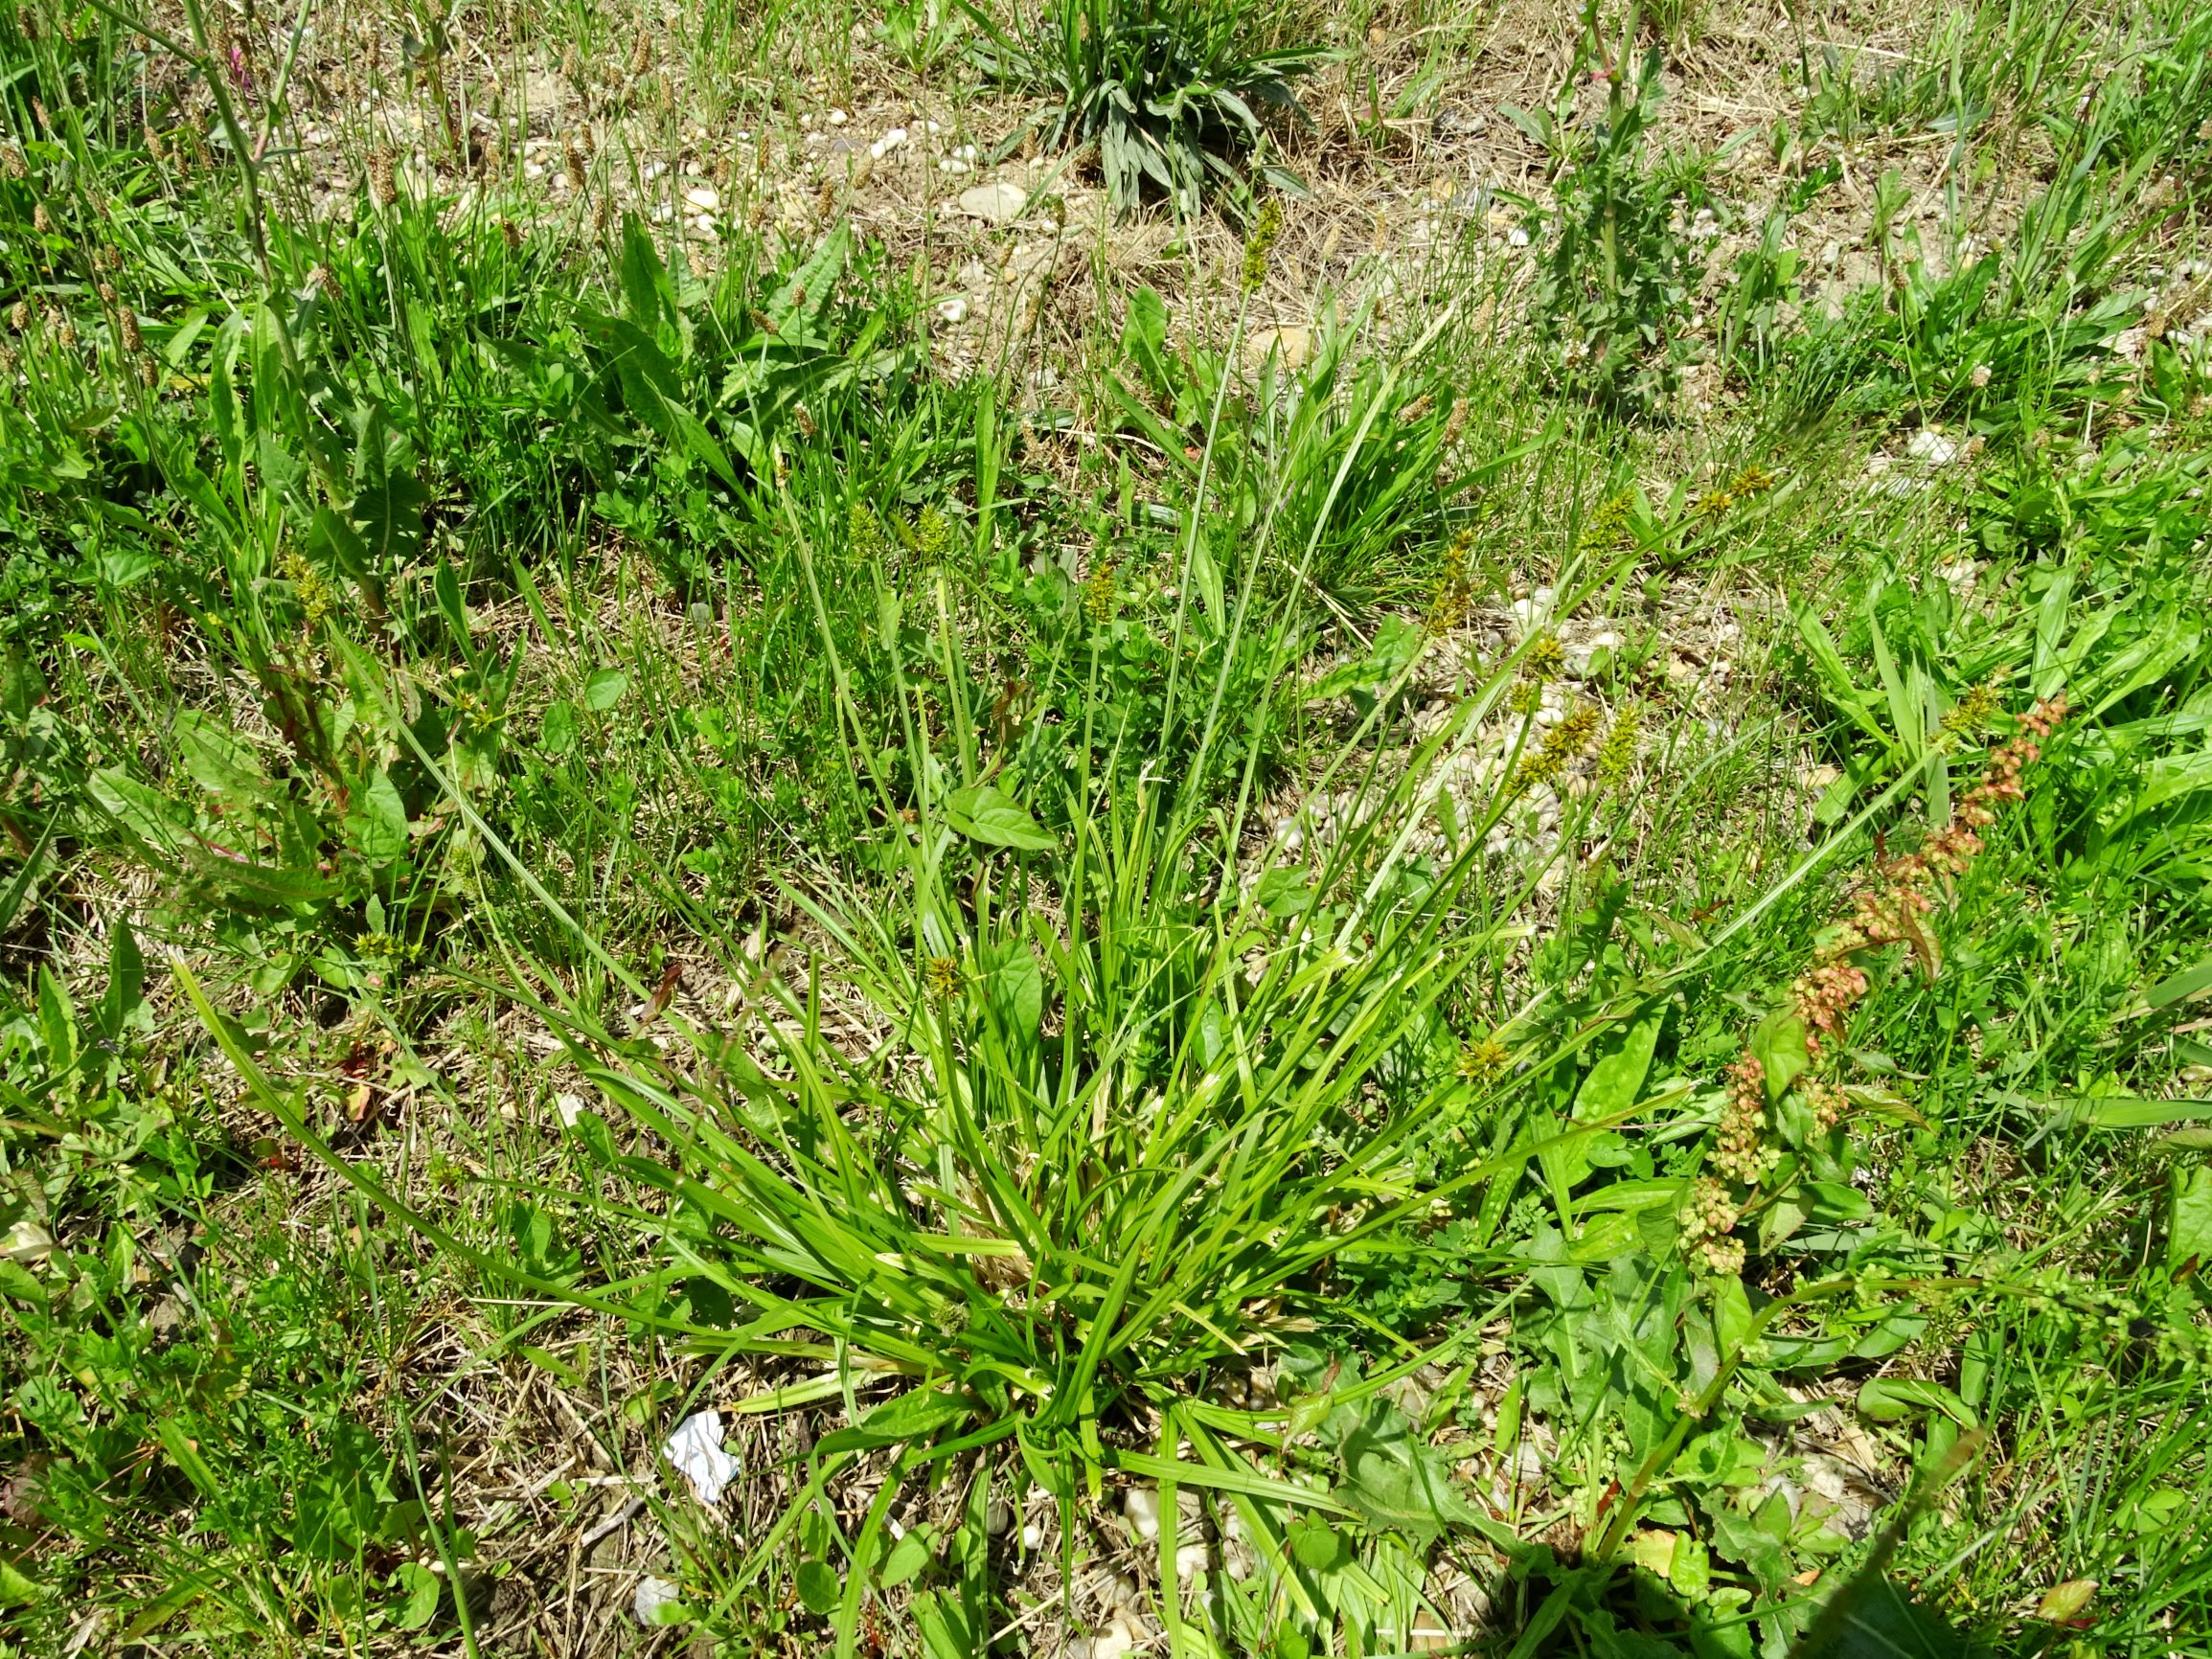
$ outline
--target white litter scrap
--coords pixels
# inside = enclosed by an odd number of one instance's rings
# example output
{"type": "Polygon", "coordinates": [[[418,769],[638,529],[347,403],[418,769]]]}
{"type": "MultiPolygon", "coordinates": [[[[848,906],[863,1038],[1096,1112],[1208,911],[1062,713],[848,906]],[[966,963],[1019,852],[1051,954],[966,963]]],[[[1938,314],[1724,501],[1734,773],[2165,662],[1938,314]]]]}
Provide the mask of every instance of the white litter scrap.
{"type": "Polygon", "coordinates": [[[665,1610],[681,1606],[681,1592],[677,1585],[666,1579],[649,1576],[639,1581],[633,1601],[633,1609],[640,1624],[649,1627],[656,1627],[673,1621],[675,1616],[665,1610]]]}
{"type": "Polygon", "coordinates": [[[718,1411],[709,1410],[685,1419],[662,1447],[662,1455],[685,1477],[700,1503],[711,1508],[718,1506],[727,1486],[741,1472],[739,1460],[723,1448],[721,1417],[718,1411]]]}

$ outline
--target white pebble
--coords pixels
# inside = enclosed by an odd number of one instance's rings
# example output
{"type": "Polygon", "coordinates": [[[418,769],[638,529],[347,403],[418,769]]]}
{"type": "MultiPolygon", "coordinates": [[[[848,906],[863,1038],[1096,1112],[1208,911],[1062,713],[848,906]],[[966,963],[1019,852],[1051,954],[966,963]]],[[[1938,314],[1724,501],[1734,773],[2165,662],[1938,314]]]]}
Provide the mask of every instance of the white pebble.
{"type": "Polygon", "coordinates": [[[712,213],[719,208],[718,192],[710,186],[700,186],[687,190],[684,193],[684,199],[689,205],[705,213],[712,213]]]}
{"type": "Polygon", "coordinates": [[[832,108],[826,117],[828,124],[832,126],[841,126],[846,124],[849,118],[847,112],[840,108],[832,108]]]}
{"type": "Polygon", "coordinates": [[[1132,1487],[1125,1493],[1124,1511],[1138,1537],[1146,1541],[1156,1540],[1159,1534],[1159,1512],[1157,1492],[1150,1488],[1132,1487]]]}

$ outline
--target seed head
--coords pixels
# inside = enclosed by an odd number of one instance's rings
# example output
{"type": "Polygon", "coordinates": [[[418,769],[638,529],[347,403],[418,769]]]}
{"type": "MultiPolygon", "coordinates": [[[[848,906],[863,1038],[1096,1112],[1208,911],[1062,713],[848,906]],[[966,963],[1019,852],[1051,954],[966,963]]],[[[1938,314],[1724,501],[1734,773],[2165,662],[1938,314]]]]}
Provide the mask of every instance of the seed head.
{"type": "Polygon", "coordinates": [[[961,988],[962,976],[960,966],[954,959],[946,956],[932,957],[925,967],[924,977],[925,989],[933,1000],[944,1002],[954,996],[961,988]]]}
{"type": "Polygon", "coordinates": [[[1469,421],[1470,406],[1467,398],[1461,397],[1454,399],[1442,433],[1443,445],[1448,448],[1457,443],[1463,435],[1469,421]]]}
{"type": "Polygon", "coordinates": [[[951,551],[953,536],[953,526],[948,516],[933,502],[922,509],[917,520],[915,542],[916,550],[925,564],[936,565],[946,561],[951,551]]]}
{"type": "Polygon", "coordinates": [[[331,610],[334,596],[331,585],[319,570],[300,554],[295,547],[286,544],[279,555],[279,574],[292,585],[294,595],[301,606],[306,631],[311,634],[317,631],[331,610]]]}
{"type": "Polygon", "coordinates": [[[1998,690],[1993,678],[1972,688],[1944,716],[1941,723],[1944,732],[1956,736],[1975,734],[1988,724],[1998,704],[1998,690]]]}
{"type": "Polygon", "coordinates": [[[571,190],[581,193],[586,188],[588,177],[585,159],[581,146],[573,136],[564,141],[563,151],[564,168],[571,190]]]}
{"type": "Polygon", "coordinates": [[[855,502],[848,511],[848,543],[851,553],[862,562],[879,566],[889,560],[893,551],[892,545],[874,511],[862,503],[855,502]]]}
{"type": "Polygon", "coordinates": [[[1696,1181],[1686,1203],[1677,1216],[1684,1244],[1716,1274],[1740,1274],[1745,1256],[1743,1244],[1729,1237],[1742,1215],[1725,1186],[1708,1176],[1696,1181]]]}
{"type": "Polygon", "coordinates": [[[1616,713],[1597,760],[1596,767],[1599,785],[1608,790],[1618,790],[1628,783],[1635,764],[1642,716],[1640,704],[1631,699],[1616,713]]]}
{"type": "Polygon", "coordinates": [[[29,175],[28,166],[20,146],[11,140],[0,145],[0,175],[14,181],[26,179],[29,175]]]}
{"type": "Polygon", "coordinates": [[[1242,276],[1243,290],[1248,296],[1266,284],[1271,251],[1280,232],[1283,212],[1277,200],[1270,198],[1260,209],[1245,245],[1242,276]]]}
{"type": "Polygon", "coordinates": [[[1547,633],[1533,642],[1523,659],[1521,673],[1524,680],[1539,685],[1557,677],[1564,666],[1563,648],[1556,635],[1547,633]]]}
{"type": "Polygon", "coordinates": [[[376,205],[381,208],[389,208],[397,201],[394,154],[388,146],[378,146],[369,156],[368,167],[371,196],[376,205]]]}
{"type": "Polygon", "coordinates": [[[158,390],[161,379],[160,364],[150,352],[144,352],[137,357],[137,372],[141,385],[148,391],[158,390]]]}
{"type": "Polygon", "coordinates": [[[1464,1044],[1454,1068],[1460,1079],[1478,1084],[1488,1083],[1503,1074],[1511,1062],[1511,1050],[1493,1034],[1464,1044]]]}
{"type": "Polygon", "coordinates": [[[117,317],[119,337],[125,351],[135,356],[146,351],[138,321],[132,308],[127,306],[118,307],[117,317]]]}
{"type": "Polygon", "coordinates": [[[1608,497],[1592,512],[1580,536],[1578,546],[1583,551],[1608,549],[1619,545],[1634,506],[1633,491],[1622,490],[1608,497]]]}
{"type": "Polygon", "coordinates": [[[31,326],[33,315],[32,308],[26,301],[17,301],[9,309],[8,318],[11,329],[18,334],[27,331],[31,326]]]}
{"type": "Polygon", "coordinates": [[[1085,612],[1094,625],[1103,626],[1112,620],[1117,608],[1117,585],[1118,566],[1112,556],[1102,551],[1094,559],[1085,584],[1083,601],[1085,612]]]}
{"type": "Polygon", "coordinates": [[[581,56],[577,47],[572,43],[563,50],[560,61],[560,74],[573,86],[581,86],[582,76],[581,56]]]}
{"type": "Polygon", "coordinates": [[[74,349],[80,344],[80,336],[73,319],[65,313],[60,317],[57,332],[58,341],[65,349],[74,349]]]}
{"type": "Polygon", "coordinates": [[[56,234],[57,227],[45,203],[41,201],[34,204],[33,217],[33,227],[35,233],[42,236],[50,236],[56,234]]]}
{"type": "Polygon", "coordinates": [[[1730,1072],[1732,1086],[1730,1098],[1722,1112],[1712,1158],[1713,1166],[1726,1177],[1745,1186],[1755,1186],[1781,1162],[1781,1148],[1766,1143],[1767,1108],[1763,1065],[1757,1057],[1746,1051],[1730,1072]]]}
{"type": "Polygon", "coordinates": [[[641,32],[636,38],[629,62],[628,74],[633,79],[641,78],[651,68],[653,60],[653,47],[650,34],[641,32]]]}
{"type": "Polygon", "coordinates": [[[1431,638],[1440,637],[1464,626],[1473,613],[1477,596],[1474,583],[1463,568],[1440,580],[1431,590],[1429,606],[1424,622],[1425,632],[1431,638]]]}
{"type": "Polygon", "coordinates": [[[1581,703],[1548,732],[1535,754],[1524,756],[1512,780],[1512,792],[1517,795],[1541,784],[1549,784],[1558,779],[1569,762],[1582,754],[1597,732],[1600,716],[1595,707],[1581,703]]]}

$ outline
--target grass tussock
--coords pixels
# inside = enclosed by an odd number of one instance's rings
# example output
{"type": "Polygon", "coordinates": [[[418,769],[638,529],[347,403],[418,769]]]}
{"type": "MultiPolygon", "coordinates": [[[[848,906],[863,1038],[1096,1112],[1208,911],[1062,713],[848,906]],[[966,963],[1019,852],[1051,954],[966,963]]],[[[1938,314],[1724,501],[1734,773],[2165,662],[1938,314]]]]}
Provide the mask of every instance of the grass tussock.
{"type": "Polygon", "coordinates": [[[0,1653],[1510,1655],[2201,1654],[2212,1626],[2206,1459],[2212,668],[2205,158],[2212,26],[2187,7],[1927,6],[1876,33],[1848,8],[1772,19],[1719,6],[1315,12],[1226,0],[393,14],[33,3],[0,31],[0,1653]]]}

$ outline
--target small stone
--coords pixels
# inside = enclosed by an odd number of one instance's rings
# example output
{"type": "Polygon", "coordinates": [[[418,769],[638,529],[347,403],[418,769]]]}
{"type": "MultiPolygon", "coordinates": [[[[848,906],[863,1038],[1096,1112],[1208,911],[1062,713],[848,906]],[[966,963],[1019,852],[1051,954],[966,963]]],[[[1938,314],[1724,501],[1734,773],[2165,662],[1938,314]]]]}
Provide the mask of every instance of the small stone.
{"type": "Polygon", "coordinates": [[[688,205],[702,212],[713,213],[719,208],[719,193],[711,186],[697,186],[685,191],[684,198],[688,205]]]}
{"type": "Polygon", "coordinates": [[[1958,443],[1932,428],[1924,427],[1915,432],[1907,442],[1906,453],[1909,458],[1932,466],[1945,466],[1956,459],[1960,451],[1958,443]]]}
{"type": "Polygon", "coordinates": [[[1137,1536],[1144,1541],[1155,1541],[1159,1534],[1159,1516],[1157,1492],[1151,1488],[1131,1487],[1124,1496],[1124,1512],[1137,1536]]]}
{"type": "Polygon", "coordinates": [[[1311,330],[1303,326],[1285,326],[1255,330],[1246,340],[1243,355],[1247,369],[1256,372],[1271,357],[1276,358],[1285,370],[1294,373],[1303,368],[1310,358],[1311,350],[1311,330]]]}
{"type": "Polygon", "coordinates": [[[1019,185],[1003,180],[974,186],[961,193],[955,203],[962,213],[989,224],[999,225],[1010,223],[1020,217],[1028,200],[1028,193],[1019,185]]]}

